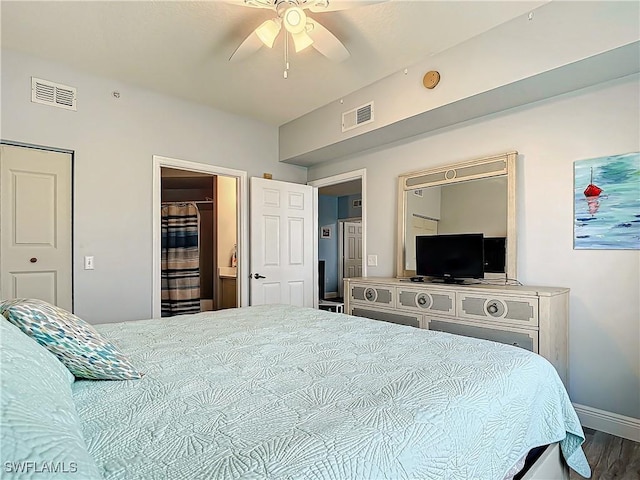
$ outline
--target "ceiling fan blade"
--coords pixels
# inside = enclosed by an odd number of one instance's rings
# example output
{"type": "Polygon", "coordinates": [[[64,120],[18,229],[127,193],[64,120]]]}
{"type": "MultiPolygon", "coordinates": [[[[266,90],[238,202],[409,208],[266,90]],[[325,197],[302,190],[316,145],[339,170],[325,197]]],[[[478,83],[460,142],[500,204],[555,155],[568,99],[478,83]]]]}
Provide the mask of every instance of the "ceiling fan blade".
{"type": "Polygon", "coordinates": [[[260,49],[264,45],[254,30],[238,47],[234,52],[228,60],[232,62],[237,62],[242,60],[246,58],[260,49]]]}
{"type": "Polygon", "coordinates": [[[350,53],[342,43],[328,30],[318,22],[307,17],[307,25],[311,27],[307,32],[313,40],[312,46],[322,54],[333,61],[341,62],[350,57],[350,53]]]}
{"type": "Polygon", "coordinates": [[[305,2],[299,2],[302,3],[301,7],[307,9],[312,12],[317,13],[337,11],[349,9],[366,6],[374,4],[383,3],[389,0],[312,0],[308,0],[305,2]]]}

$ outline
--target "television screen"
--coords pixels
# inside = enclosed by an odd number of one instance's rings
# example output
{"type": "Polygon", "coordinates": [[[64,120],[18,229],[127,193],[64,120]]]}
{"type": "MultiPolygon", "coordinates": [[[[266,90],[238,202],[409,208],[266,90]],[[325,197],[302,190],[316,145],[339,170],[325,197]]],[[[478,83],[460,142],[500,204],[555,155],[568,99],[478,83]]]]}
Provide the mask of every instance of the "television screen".
{"type": "Polygon", "coordinates": [[[484,274],[484,245],[483,234],[453,234],[449,235],[442,235],[420,236],[416,237],[416,275],[439,278],[449,281],[467,278],[482,278],[484,274]]]}

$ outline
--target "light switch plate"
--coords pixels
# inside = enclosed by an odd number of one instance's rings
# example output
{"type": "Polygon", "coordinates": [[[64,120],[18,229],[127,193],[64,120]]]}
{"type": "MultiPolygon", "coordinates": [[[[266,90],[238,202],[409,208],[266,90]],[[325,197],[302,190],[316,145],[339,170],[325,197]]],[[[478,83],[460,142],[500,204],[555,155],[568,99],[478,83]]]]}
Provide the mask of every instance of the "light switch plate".
{"type": "Polygon", "coordinates": [[[377,266],[378,264],[378,259],[377,255],[367,255],[367,265],[370,266],[377,266]]]}
{"type": "Polygon", "coordinates": [[[92,256],[85,256],[84,259],[84,269],[87,270],[93,270],[94,268],[94,257],[92,256]]]}

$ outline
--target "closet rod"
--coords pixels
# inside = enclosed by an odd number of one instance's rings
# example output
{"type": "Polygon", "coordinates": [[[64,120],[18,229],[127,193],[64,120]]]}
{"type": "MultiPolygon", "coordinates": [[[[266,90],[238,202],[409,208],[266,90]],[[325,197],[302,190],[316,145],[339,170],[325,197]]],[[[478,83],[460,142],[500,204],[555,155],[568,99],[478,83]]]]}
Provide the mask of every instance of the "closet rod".
{"type": "Polygon", "coordinates": [[[200,204],[211,204],[215,203],[211,200],[205,200],[201,201],[167,201],[161,202],[162,205],[181,204],[193,203],[200,204]]]}
{"type": "Polygon", "coordinates": [[[205,200],[195,201],[188,200],[182,201],[167,201],[161,202],[162,205],[169,204],[182,204],[186,203],[207,204],[213,204],[214,200],[213,199],[209,197],[205,197],[205,200]]]}

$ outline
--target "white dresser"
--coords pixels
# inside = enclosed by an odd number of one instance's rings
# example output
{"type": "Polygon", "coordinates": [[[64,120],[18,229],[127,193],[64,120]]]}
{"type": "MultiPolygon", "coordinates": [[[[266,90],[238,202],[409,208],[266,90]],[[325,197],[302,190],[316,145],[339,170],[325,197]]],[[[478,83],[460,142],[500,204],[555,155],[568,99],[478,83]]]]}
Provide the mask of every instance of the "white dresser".
{"type": "Polygon", "coordinates": [[[412,282],[403,279],[367,277],[369,278],[345,278],[345,312],[353,315],[428,329],[485,339],[518,346],[539,354],[553,364],[566,387],[568,362],[567,341],[569,299],[569,289],[556,287],[473,285],[456,285],[412,282]]]}

